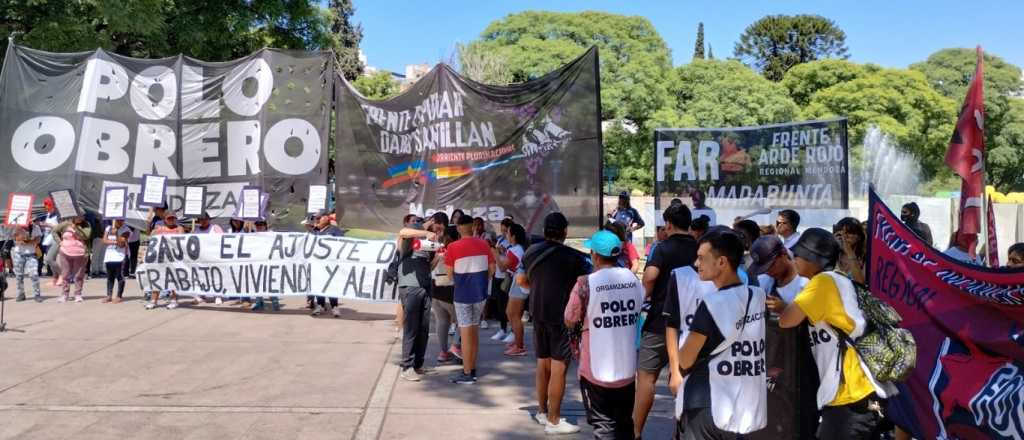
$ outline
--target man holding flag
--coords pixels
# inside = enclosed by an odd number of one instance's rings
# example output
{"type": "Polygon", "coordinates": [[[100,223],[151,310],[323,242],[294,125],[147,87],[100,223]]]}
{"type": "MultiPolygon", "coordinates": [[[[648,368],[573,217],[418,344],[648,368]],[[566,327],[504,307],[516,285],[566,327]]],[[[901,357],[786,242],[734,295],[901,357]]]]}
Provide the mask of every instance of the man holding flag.
{"type": "Polygon", "coordinates": [[[974,258],[979,235],[983,231],[981,224],[982,211],[987,211],[988,265],[998,267],[998,251],[994,232],[995,226],[994,214],[990,202],[984,207],[985,160],[984,117],[985,119],[983,52],[980,45],[977,49],[976,72],[970,85],[945,157],[945,162],[962,180],[959,219],[959,227],[956,233],[957,242],[966,242],[969,255],[974,258]]]}

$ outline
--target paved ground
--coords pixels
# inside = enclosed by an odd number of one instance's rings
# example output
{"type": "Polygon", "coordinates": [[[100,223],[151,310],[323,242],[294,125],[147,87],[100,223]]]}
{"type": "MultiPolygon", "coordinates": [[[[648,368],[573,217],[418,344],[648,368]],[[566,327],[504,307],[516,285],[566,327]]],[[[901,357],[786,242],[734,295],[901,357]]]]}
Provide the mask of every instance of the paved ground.
{"type": "MultiPolygon", "coordinates": [[[[528,418],[536,409],[532,389],[534,369],[532,357],[512,359],[501,356],[503,345],[483,338],[480,382],[475,386],[452,385],[446,378],[459,367],[445,366],[422,383],[400,381],[395,361],[400,347],[392,327],[394,305],[346,302],[342,319],[308,317],[301,298],[285,300],[285,309],[276,313],[253,313],[233,307],[210,305],[146,311],[131,283],[124,304],[101,304],[105,280],[88,281],[85,303],[56,303],[55,291],[44,278],[45,303],[7,301],[5,318],[11,331],[0,333],[0,439],[383,439],[519,439],[544,438],[542,429],[528,418]]],[[[663,386],[644,438],[667,438],[671,431],[669,398],[663,386]]],[[[564,414],[585,428],[580,438],[590,437],[573,371],[564,414]]],[[[432,361],[439,348],[432,334],[428,354],[432,361]]],[[[13,284],[6,296],[13,299],[13,284]]]]}

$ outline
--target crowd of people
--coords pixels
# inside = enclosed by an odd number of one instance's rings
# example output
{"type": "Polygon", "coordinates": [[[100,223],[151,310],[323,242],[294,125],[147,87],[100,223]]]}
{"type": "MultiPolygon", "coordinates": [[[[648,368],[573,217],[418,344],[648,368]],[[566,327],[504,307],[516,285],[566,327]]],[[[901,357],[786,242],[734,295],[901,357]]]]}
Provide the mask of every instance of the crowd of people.
{"type": "MultiPolygon", "coordinates": [[[[892,387],[874,380],[852,347],[836,342],[865,332],[865,318],[854,297],[854,283],[864,283],[868,236],[864,223],[854,218],[839,219],[831,230],[801,227],[799,212],[780,210],[773,225],[760,225],[749,219],[736,219],[732,226],[717,225],[715,212],[694,196],[692,208],[675,198],[655,221],[655,242],[645,249],[643,266],[631,235],[645,226],[641,216],[624,193],[604,226],[582,243],[587,253],[566,244],[570,221],[558,211],[544,217],[541,236],[529,237],[526,227],[507,216],[496,228],[459,210],[435,213],[425,219],[411,213],[403,219],[393,266],[398,302],[396,316],[401,340],[401,379],[418,382],[435,371],[425,363],[433,321],[438,348],[437,363],[462,365],[449,379],[453,384],[474,385],[480,375],[480,339],[491,321],[498,327],[489,339],[505,343],[504,356],[527,357],[529,345],[536,359],[535,388],[538,410],[532,417],[549,434],[573,434],[581,429],[561,416],[569,368],[576,361],[583,402],[596,439],[640,439],[655,400],[657,383],[664,376],[674,397],[677,439],[736,439],[766,427],[769,374],[765,361],[766,324],[795,329],[800,346],[795,362],[817,372],[800,376],[799,409],[802,416],[795,428],[801,438],[868,439],[886,428],[883,409],[892,387]],[[532,323],[532,341],[527,342],[526,323],[532,323]]],[[[140,235],[268,232],[268,222],[232,218],[224,229],[205,214],[183,223],[166,205],[154,208],[143,232],[119,220],[104,222],[83,215],[61,221],[48,199],[46,213],[27,226],[3,226],[0,247],[16,280],[18,301],[26,300],[25,277],[30,279],[35,301],[43,302],[39,282],[45,268],[62,291],[56,302],[82,302],[83,281],[95,263],[106,272],[106,303],[121,303],[127,278],[135,277],[140,235]]],[[[303,222],[311,234],[344,236],[334,214],[324,211],[303,222]]],[[[932,230],[920,220],[920,209],[912,202],[903,207],[900,219],[930,244],[932,230]]],[[[305,304],[314,316],[328,312],[340,318],[337,297],[309,296],[305,304]]],[[[176,291],[146,292],[146,309],[179,307],[176,291]]],[[[965,241],[954,235],[945,254],[962,261],[977,263],[967,254],[965,241]]],[[[252,310],[265,309],[264,298],[218,297],[211,300],[220,305],[225,298],[252,310]]],[[[1009,248],[1008,267],[1024,267],[1024,242],[1009,248]]],[[[270,298],[271,310],[279,310],[278,298],[270,298]]],[[[199,294],[193,303],[211,301],[199,294]]]]}
{"type": "MultiPolygon", "coordinates": [[[[532,417],[550,435],[579,433],[580,428],[561,416],[570,364],[576,362],[587,419],[598,439],[640,439],[655,399],[656,386],[665,369],[675,405],[677,439],[737,439],[767,427],[767,398],[770,372],[765,363],[766,323],[795,333],[799,345],[794,362],[818,374],[800,374],[798,405],[801,416],[792,428],[800,438],[870,439],[888,432],[899,438],[910,438],[884,417],[885,399],[893,394],[892,384],[875,380],[852,346],[837,341],[865,333],[867,321],[854,296],[855,285],[864,283],[868,239],[865,222],[844,217],[830,230],[800,227],[800,214],[794,210],[780,210],[773,225],[759,225],[750,219],[737,219],[731,227],[713,224],[714,211],[701,203],[694,210],[676,198],[656,221],[656,241],[647,248],[643,269],[629,234],[643,227],[643,220],[624,193],[607,223],[582,244],[588,254],[565,244],[569,222],[561,213],[550,213],[542,223],[543,236],[530,239],[512,217],[502,220],[499,232],[492,232],[481,218],[473,219],[457,210],[450,216],[439,212],[425,219],[409,214],[399,235],[399,291],[403,341],[401,378],[418,382],[434,372],[425,362],[433,315],[439,348],[438,363],[459,362],[463,368],[448,380],[456,384],[475,385],[481,370],[479,357],[481,330],[488,319],[500,323],[492,339],[507,341],[505,356],[525,356],[524,310],[533,324],[532,351],[536,359],[535,388],[538,410],[532,417]],[[449,334],[451,324],[459,331],[449,334]]],[[[929,233],[915,204],[903,208],[903,220],[919,235],[929,233]]],[[[1009,267],[1024,267],[1024,243],[1010,247],[1009,267]]]]}

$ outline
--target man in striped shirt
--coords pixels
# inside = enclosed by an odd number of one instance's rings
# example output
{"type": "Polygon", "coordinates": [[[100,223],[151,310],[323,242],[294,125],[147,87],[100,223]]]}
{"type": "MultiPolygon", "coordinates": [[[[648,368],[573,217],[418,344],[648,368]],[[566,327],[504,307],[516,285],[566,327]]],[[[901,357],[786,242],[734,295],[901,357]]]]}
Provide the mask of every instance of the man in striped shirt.
{"type": "Polygon", "coordinates": [[[468,216],[459,217],[457,225],[462,238],[447,246],[445,254],[445,263],[448,268],[449,275],[454,281],[454,305],[462,339],[463,371],[451,378],[452,382],[459,384],[473,384],[477,381],[476,363],[479,347],[479,327],[490,284],[490,280],[495,272],[495,260],[487,241],[473,236],[473,218],[468,216]]]}

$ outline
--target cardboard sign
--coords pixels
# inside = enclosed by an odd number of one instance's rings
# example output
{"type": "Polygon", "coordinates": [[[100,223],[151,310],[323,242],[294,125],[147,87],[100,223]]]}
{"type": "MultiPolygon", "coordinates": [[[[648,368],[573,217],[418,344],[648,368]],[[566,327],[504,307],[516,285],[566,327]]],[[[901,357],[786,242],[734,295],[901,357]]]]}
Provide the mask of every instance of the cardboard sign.
{"type": "Polygon", "coordinates": [[[307,213],[314,214],[326,209],[327,204],[327,185],[310,185],[307,208],[307,213]]]}
{"type": "Polygon", "coordinates": [[[183,215],[192,217],[193,216],[200,216],[205,210],[206,187],[200,186],[189,186],[185,188],[185,198],[183,215]]]}
{"type": "Polygon", "coordinates": [[[103,217],[106,219],[124,219],[126,216],[126,204],[128,187],[106,187],[103,197],[103,217]]]}
{"type": "Polygon", "coordinates": [[[263,193],[259,187],[246,187],[242,189],[240,200],[241,200],[239,213],[241,218],[254,221],[262,218],[261,211],[262,206],[261,201],[263,193]]]}
{"type": "Polygon", "coordinates": [[[167,177],[156,175],[144,174],[140,200],[138,203],[139,206],[148,207],[159,207],[164,205],[165,201],[167,182],[167,177]]]}
{"type": "Polygon", "coordinates": [[[12,193],[8,195],[7,210],[7,215],[3,223],[10,225],[20,225],[24,226],[29,224],[32,218],[31,211],[34,198],[33,194],[12,193]]]}
{"type": "Polygon", "coordinates": [[[58,190],[50,193],[50,196],[61,219],[65,219],[78,216],[80,212],[72,194],[71,190],[58,190]]]}

